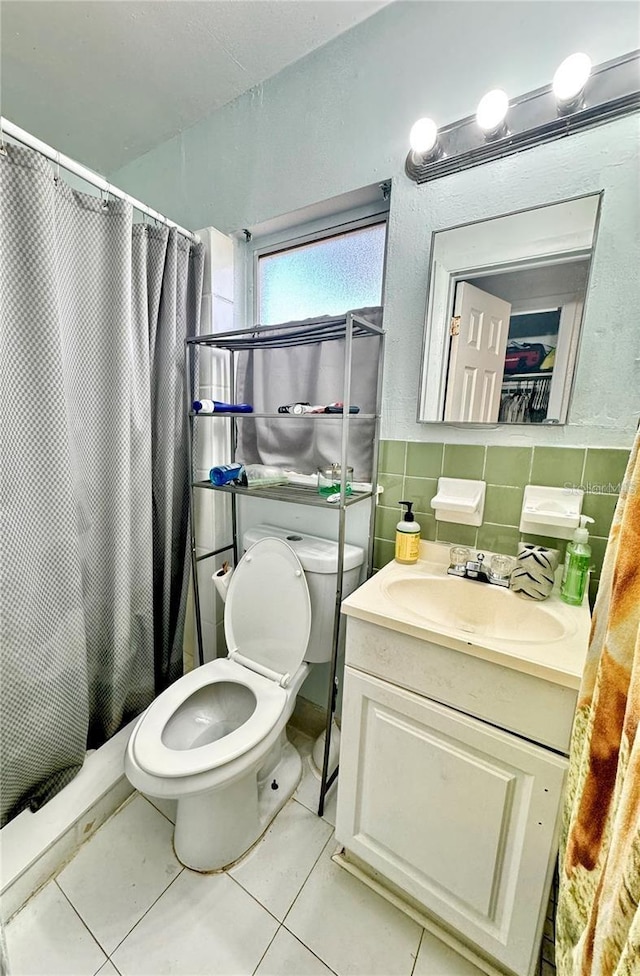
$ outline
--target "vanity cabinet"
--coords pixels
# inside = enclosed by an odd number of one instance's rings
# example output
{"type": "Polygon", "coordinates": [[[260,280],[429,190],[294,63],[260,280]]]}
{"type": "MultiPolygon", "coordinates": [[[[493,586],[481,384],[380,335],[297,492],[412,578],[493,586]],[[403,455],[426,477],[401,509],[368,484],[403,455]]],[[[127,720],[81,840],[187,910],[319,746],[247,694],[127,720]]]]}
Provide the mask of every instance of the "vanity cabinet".
{"type": "Polygon", "coordinates": [[[382,879],[443,931],[501,969],[523,976],[534,974],[557,849],[561,803],[576,690],[422,639],[349,617],[347,624],[346,658],[336,839],[345,847],[344,859],[382,879]]]}

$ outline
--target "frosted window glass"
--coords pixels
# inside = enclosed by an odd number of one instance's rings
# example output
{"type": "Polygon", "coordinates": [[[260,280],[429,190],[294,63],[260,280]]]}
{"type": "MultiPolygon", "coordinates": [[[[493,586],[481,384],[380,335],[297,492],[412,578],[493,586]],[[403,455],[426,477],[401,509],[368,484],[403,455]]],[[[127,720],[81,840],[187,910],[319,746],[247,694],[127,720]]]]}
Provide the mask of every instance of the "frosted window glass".
{"type": "Polygon", "coordinates": [[[381,223],[261,257],[258,262],[259,296],[258,323],[268,325],[322,315],[339,314],[350,309],[381,304],[386,223],[381,223]]]}

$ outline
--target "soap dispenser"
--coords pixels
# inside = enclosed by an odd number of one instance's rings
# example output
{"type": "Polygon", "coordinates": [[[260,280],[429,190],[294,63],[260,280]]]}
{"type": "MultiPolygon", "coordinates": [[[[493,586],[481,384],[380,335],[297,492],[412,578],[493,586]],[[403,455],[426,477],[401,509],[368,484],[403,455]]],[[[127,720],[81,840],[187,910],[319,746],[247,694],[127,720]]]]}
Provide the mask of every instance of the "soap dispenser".
{"type": "Polygon", "coordinates": [[[579,607],[582,603],[589,576],[591,561],[591,546],[589,545],[587,523],[593,523],[593,519],[585,515],[580,515],[580,527],[576,529],[572,541],[567,544],[561,590],[561,598],[568,604],[579,607]]]}
{"type": "Polygon", "coordinates": [[[396,526],[395,559],[398,563],[410,565],[418,561],[420,542],[420,526],[415,519],[412,509],[413,503],[409,501],[400,501],[399,505],[408,509],[396,526]]]}

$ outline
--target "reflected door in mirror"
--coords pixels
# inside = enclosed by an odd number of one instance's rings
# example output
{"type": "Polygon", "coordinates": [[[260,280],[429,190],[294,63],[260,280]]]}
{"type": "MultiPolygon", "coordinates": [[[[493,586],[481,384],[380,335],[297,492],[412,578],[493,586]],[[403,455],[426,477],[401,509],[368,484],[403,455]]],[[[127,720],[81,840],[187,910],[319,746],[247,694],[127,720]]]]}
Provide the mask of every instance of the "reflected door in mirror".
{"type": "Polygon", "coordinates": [[[491,423],[498,421],[511,309],[509,303],[466,282],[461,282],[456,289],[455,315],[453,319],[445,404],[445,421],[491,423]]]}

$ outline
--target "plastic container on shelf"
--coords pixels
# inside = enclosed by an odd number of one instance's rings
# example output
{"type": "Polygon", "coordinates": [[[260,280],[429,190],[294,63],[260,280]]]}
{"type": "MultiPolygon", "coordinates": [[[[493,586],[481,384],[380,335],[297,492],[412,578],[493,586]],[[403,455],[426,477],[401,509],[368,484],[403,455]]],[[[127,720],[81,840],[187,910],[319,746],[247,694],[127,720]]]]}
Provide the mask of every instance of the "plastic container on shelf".
{"type": "Polygon", "coordinates": [[[239,463],[232,463],[234,464],[219,465],[211,468],[209,477],[211,482],[218,487],[222,486],[229,483],[237,480],[241,475],[243,471],[243,465],[239,463]]]}
{"type": "MultiPolygon", "coordinates": [[[[325,498],[340,493],[341,487],[342,469],[340,464],[336,463],[329,465],[318,467],[318,493],[325,498]]],[[[353,472],[353,467],[347,465],[346,474],[346,484],[345,493],[349,496],[352,492],[353,472]]]]}
{"type": "Polygon", "coordinates": [[[242,471],[237,480],[242,486],[250,488],[255,487],[265,487],[281,485],[288,483],[288,477],[285,471],[279,467],[260,464],[250,464],[244,466],[242,471]]]}

